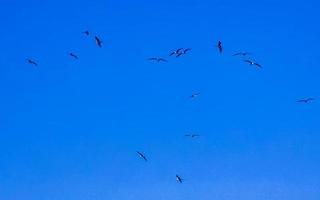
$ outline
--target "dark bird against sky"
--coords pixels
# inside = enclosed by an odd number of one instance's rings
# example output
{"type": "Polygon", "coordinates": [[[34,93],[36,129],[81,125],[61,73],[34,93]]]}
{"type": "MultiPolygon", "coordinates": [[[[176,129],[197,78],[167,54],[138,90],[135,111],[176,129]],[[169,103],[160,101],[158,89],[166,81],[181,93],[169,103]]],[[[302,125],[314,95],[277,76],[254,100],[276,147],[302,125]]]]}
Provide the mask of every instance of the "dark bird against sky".
{"type": "Polygon", "coordinates": [[[89,34],[89,31],[84,31],[83,34],[86,34],[84,35],[89,36],[90,32],[89,34]]]}
{"type": "Polygon", "coordinates": [[[96,36],[95,35],[96,44],[99,45],[97,46],[101,48],[102,46],[102,40],[96,36]]]}
{"type": "Polygon", "coordinates": [[[176,175],[176,178],[177,182],[182,183],[183,181],[183,179],[178,175],[176,175]]]}
{"type": "Polygon", "coordinates": [[[180,53],[182,53],[180,52],[184,49],[182,48],[178,48],[180,49],[177,49],[173,51],[169,54],[169,56],[178,55],[180,53]]]}
{"type": "Polygon", "coordinates": [[[191,99],[197,98],[200,94],[199,92],[197,93],[195,93],[191,95],[190,96],[191,99]]]}
{"type": "Polygon", "coordinates": [[[232,55],[235,56],[244,56],[251,55],[251,53],[247,52],[239,52],[232,55]]]}
{"type": "Polygon", "coordinates": [[[151,57],[153,58],[149,58],[148,60],[153,61],[155,61],[159,63],[160,62],[169,62],[167,60],[161,57],[151,57]]]}
{"type": "Polygon", "coordinates": [[[69,55],[75,59],[78,59],[79,57],[73,53],[69,53],[69,55]]]}
{"type": "Polygon", "coordinates": [[[249,63],[247,64],[258,66],[256,67],[262,68],[262,67],[259,63],[249,60],[244,60],[244,62],[249,63]]]}
{"type": "Polygon", "coordinates": [[[296,101],[299,103],[308,103],[315,100],[314,98],[305,98],[307,99],[303,99],[296,101]]]}
{"type": "Polygon", "coordinates": [[[138,151],[137,150],[137,154],[145,161],[148,161],[145,155],[142,153],[138,151]]]}
{"type": "Polygon", "coordinates": [[[196,137],[199,137],[201,135],[197,134],[187,134],[184,136],[194,138],[196,137]]]}
{"type": "Polygon", "coordinates": [[[26,59],[29,64],[36,66],[38,66],[38,63],[34,60],[30,59],[26,59]]]}
{"type": "Polygon", "coordinates": [[[220,53],[224,52],[223,51],[222,42],[220,41],[218,41],[218,45],[217,46],[219,50],[220,53]]]}

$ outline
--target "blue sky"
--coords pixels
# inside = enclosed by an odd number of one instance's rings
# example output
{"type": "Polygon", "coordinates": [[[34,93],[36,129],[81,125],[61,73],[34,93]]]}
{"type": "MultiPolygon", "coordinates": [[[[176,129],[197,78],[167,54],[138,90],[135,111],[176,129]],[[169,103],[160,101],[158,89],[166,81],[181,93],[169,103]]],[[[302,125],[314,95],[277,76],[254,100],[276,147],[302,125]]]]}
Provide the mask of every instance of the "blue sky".
{"type": "Polygon", "coordinates": [[[102,199],[117,200],[190,200],[194,199],[211,200],[216,199],[265,200],[301,199],[318,200],[320,195],[319,101],[308,104],[297,104],[295,100],[308,97],[320,98],[319,89],[319,10],[320,3],[315,0],[297,1],[254,1],[250,0],[190,1],[165,0],[161,1],[95,1],[83,0],[57,1],[34,0],[26,1],[0,0],[1,33],[0,80],[0,199],[15,200],[21,199],[28,200],[98,200],[102,199]],[[187,55],[178,59],[170,58],[168,63],[152,63],[146,59],[155,56],[167,56],[170,51],[180,47],[189,47],[193,50],[187,55]],[[238,51],[248,51],[253,53],[252,58],[263,65],[262,70],[253,67],[230,55],[238,51]],[[189,140],[183,136],[191,131],[202,135],[197,140],[189,140]],[[104,43],[102,49],[95,46],[93,35],[100,36],[104,43]],[[27,64],[24,58],[33,58],[39,62],[38,69],[27,64]],[[145,163],[136,155],[136,151],[145,152],[150,161],[145,163]],[[221,55],[215,46],[218,40],[222,41],[225,51],[221,55]],[[180,175],[186,180],[182,185],[175,182],[175,173],[180,175]],[[198,99],[190,100],[189,96],[194,92],[202,92],[198,99]],[[81,58],[75,61],[68,56],[69,51],[75,53],[81,58]],[[88,39],[81,33],[88,29],[92,34],[88,39]]]}

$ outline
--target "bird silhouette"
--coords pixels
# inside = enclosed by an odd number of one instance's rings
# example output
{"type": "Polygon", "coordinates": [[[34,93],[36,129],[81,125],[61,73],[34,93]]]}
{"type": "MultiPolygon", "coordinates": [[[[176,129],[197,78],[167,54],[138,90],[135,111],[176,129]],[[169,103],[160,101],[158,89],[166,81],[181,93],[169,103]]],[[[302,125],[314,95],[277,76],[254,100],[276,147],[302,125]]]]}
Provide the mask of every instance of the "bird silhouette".
{"type": "Polygon", "coordinates": [[[184,136],[194,138],[196,137],[199,137],[201,135],[197,134],[187,134],[184,136]]]}
{"type": "Polygon", "coordinates": [[[197,98],[200,94],[199,92],[197,93],[195,93],[191,95],[190,96],[191,99],[197,98]]]}
{"type": "Polygon", "coordinates": [[[183,55],[187,54],[187,51],[188,53],[191,49],[192,48],[188,48],[186,49],[182,49],[178,54],[177,52],[176,57],[179,57],[183,55]]]}
{"type": "Polygon", "coordinates": [[[145,161],[148,161],[145,155],[142,153],[138,151],[137,150],[137,154],[145,161]]]}
{"type": "Polygon", "coordinates": [[[217,46],[219,50],[220,53],[224,52],[223,51],[222,42],[220,41],[218,41],[218,45],[217,46]]]}
{"type": "Polygon", "coordinates": [[[180,52],[184,49],[182,48],[178,48],[180,49],[177,49],[173,51],[169,54],[169,56],[178,55],[180,53],[182,53],[180,52]]]}
{"type": "Polygon", "coordinates": [[[235,56],[244,56],[251,55],[251,53],[247,52],[239,52],[232,55],[235,56]]]}
{"type": "Polygon", "coordinates": [[[183,179],[178,175],[176,175],[176,178],[177,182],[182,183],[183,183],[183,179]]]}
{"type": "Polygon", "coordinates": [[[38,66],[38,63],[34,60],[30,59],[26,59],[27,62],[32,65],[37,66],[38,66]]]}
{"type": "Polygon", "coordinates": [[[84,35],[89,36],[89,34],[90,34],[88,30],[86,31],[84,31],[83,34],[86,34],[84,35]]]}
{"type": "Polygon", "coordinates": [[[159,63],[160,62],[169,62],[165,59],[160,57],[152,57],[147,60],[154,61],[155,61],[159,63]]]}
{"type": "Polygon", "coordinates": [[[96,44],[99,45],[97,46],[101,48],[102,46],[102,40],[96,36],[95,35],[96,44]]]}
{"type": "Polygon", "coordinates": [[[69,53],[69,55],[75,59],[79,59],[79,57],[73,53],[69,53]]]}
{"type": "Polygon", "coordinates": [[[262,66],[256,62],[249,60],[244,60],[244,62],[251,64],[249,65],[254,65],[260,68],[262,68],[262,66]]]}
{"type": "Polygon", "coordinates": [[[296,101],[299,103],[308,103],[315,100],[314,98],[306,98],[308,99],[303,99],[296,101]]]}

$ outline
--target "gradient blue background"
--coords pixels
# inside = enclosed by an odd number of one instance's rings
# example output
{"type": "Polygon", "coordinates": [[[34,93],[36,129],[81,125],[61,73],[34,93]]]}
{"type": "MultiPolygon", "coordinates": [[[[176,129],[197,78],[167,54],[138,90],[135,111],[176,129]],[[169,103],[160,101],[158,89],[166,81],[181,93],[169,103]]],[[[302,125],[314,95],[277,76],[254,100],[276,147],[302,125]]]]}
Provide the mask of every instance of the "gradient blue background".
{"type": "Polygon", "coordinates": [[[317,101],[307,105],[295,103],[297,99],[308,97],[319,98],[319,48],[320,44],[319,11],[320,4],[317,0],[294,1],[284,0],[243,1],[229,0],[177,0],[147,1],[57,0],[53,1],[39,0],[0,0],[1,31],[0,82],[0,200],[101,200],[190,200],[194,199],[209,200],[298,200],[303,199],[318,200],[320,196],[320,131],[319,119],[320,107],[317,101]],[[146,61],[149,56],[166,56],[173,48],[188,47],[193,49],[189,55],[161,64],[146,61]],[[261,71],[230,55],[238,51],[249,51],[254,53],[253,57],[265,67],[261,71]],[[184,133],[195,132],[201,134],[201,138],[194,140],[184,139],[184,133]],[[144,151],[151,161],[146,163],[136,155],[135,150],[144,151]],[[40,66],[36,69],[25,62],[27,56],[36,59],[40,66]],[[92,36],[97,35],[104,41],[103,48],[97,49],[92,36]],[[222,41],[226,51],[220,56],[215,46],[218,40],[222,41]],[[193,101],[187,97],[198,90],[202,95],[193,101]],[[176,172],[186,180],[182,185],[175,182],[176,172]],[[80,58],[77,62],[68,56],[68,52],[75,52],[80,58]],[[88,29],[93,34],[90,38],[86,38],[81,32],[88,29]]]}

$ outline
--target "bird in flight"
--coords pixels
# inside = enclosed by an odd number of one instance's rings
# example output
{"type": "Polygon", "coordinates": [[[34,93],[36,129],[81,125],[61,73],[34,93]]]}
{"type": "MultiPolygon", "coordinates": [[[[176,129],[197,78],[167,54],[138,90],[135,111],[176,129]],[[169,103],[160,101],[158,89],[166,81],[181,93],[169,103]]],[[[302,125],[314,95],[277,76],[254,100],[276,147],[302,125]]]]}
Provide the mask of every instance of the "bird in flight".
{"type": "Polygon", "coordinates": [[[224,52],[223,51],[222,42],[220,41],[218,41],[218,45],[217,46],[219,50],[220,53],[224,52]]]}
{"type": "Polygon", "coordinates": [[[169,62],[165,59],[160,57],[151,57],[153,58],[149,58],[148,60],[153,61],[155,61],[159,63],[160,62],[169,62]]]}
{"type": "Polygon", "coordinates": [[[200,94],[199,92],[197,93],[195,93],[191,95],[190,96],[191,99],[197,98],[200,94]]]}
{"type": "Polygon", "coordinates": [[[84,35],[89,36],[89,34],[90,34],[88,30],[86,31],[84,31],[83,34],[86,34],[84,35]]]}
{"type": "Polygon", "coordinates": [[[251,64],[249,65],[254,65],[260,68],[262,68],[262,67],[259,63],[249,60],[244,60],[244,62],[251,64]]]}
{"type": "Polygon", "coordinates": [[[244,56],[251,55],[251,53],[247,52],[239,52],[232,55],[235,56],[244,56]]]}
{"type": "Polygon", "coordinates": [[[75,59],[78,59],[79,57],[73,53],[69,53],[69,55],[75,59]]]}
{"type": "Polygon", "coordinates": [[[96,36],[95,35],[95,39],[97,44],[101,49],[102,45],[102,40],[96,36]]]}
{"type": "Polygon", "coordinates": [[[176,178],[177,182],[182,183],[183,181],[183,179],[178,175],[176,175],[176,178]]]}
{"type": "Polygon", "coordinates": [[[186,53],[192,49],[190,48],[186,48],[188,49],[184,49],[177,54],[176,57],[179,57],[183,55],[188,54],[186,53]]]}
{"type": "Polygon", "coordinates": [[[308,103],[316,99],[312,98],[306,98],[308,99],[303,99],[296,101],[299,103],[308,103]]]}
{"type": "Polygon", "coordinates": [[[183,49],[184,48],[180,48],[178,49],[177,49],[173,51],[168,55],[170,56],[176,55],[180,54],[183,49]]]}
{"type": "Polygon", "coordinates": [[[31,59],[26,59],[29,64],[36,66],[38,66],[38,63],[35,61],[31,59]]]}
{"type": "Polygon", "coordinates": [[[196,137],[199,137],[201,135],[197,134],[187,134],[184,136],[194,138],[196,137]]]}
{"type": "Polygon", "coordinates": [[[137,150],[137,154],[145,161],[148,161],[145,155],[142,153],[138,151],[137,150]]]}

